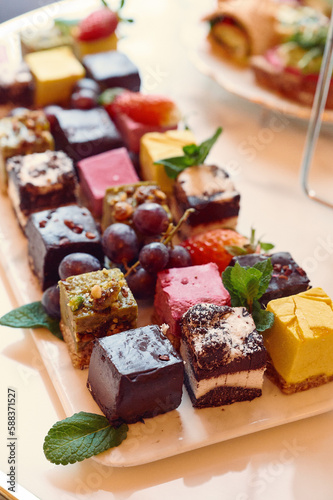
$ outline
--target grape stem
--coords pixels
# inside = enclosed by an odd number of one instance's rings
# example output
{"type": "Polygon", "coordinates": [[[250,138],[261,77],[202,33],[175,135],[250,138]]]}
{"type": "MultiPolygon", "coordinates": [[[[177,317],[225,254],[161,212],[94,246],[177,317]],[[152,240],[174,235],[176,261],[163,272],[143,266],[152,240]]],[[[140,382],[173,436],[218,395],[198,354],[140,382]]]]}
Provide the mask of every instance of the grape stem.
{"type": "MultiPolygon", "coordinates": [[[[191,208],[189,210],[188,208],[180,219],[177,225],[175,227],[172,223],[170,225],[165,233],[159,241],[165,245],[168,245],[171,241],[173,237],[180,228],[183,223],[188,219],[191,213],[195,212],[195,209],[191,208]]],[[[140,263],[138,259],[130,268],[127,268],[127,270],[124,276],[125,278],[138,267],[140,263]]],[[[125,262],[124,264],[126,268],[127,267],[125,262]]]]}

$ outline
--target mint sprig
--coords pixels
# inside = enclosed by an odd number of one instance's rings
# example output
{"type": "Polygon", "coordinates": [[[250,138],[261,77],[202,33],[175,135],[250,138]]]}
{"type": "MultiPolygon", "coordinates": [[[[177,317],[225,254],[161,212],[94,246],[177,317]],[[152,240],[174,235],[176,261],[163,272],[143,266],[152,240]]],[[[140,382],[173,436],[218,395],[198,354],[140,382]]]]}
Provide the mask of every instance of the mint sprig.
{"type": "Polygon", "coordinates": [[[58,320],[49,316],[45,311],[45,310],[40,300],[32,303],[21,306],[11,311],[0,318],[0,325],[16,328],[47,328],[53,335],[62,340],[63,338],[60,329],[58,320]]]}
{"type": "Polygon", "coordinates": [[[234,256],[244,255],[248,254],[257,253],[259,248],[260,252],[266,253],[274,248],[274,244],[264,242],[259,239],[257,241],[256,234],[256,230],[253,228],[251,228],[251,232],[250,239],[249,243],[243,246],[239,246],[235,245],[225,246],[226,251],[234,256]]]}
{"type": "Polygon", "coordinates": [[[97,414],[84,412],[79,412],[70,417],[56,423],[52,426],[44,440],[43,450],[46,457],[51,463],[64,465],[71,464],[82,461],[118,445],[127,437],[128,425],[124,424],[117,428],[112,426],[109,422],[106,417],[97,414]]]}
{"type": "Polygon", "coordinates": [[[256,325],[257,330],[261,332],[271,327],[274,321],[274,314],[268,311],[262,309],[259,300],[266,290],[271,279],[273,268],[270,257],[268,259],[257,263],[252,267],[242,267],[237,261],[234,267],[229,266],[222,274],[222,278],[224,286],[230,293],[231,303],[232,307],[246,307],[251,314],[256,325]]]}
{"type": "Polygon", "coordinates": [[[222,132],[222,128],[219,127],[213,136],[200,144],[201,145],[191,144],[183,147],[184,156],[181,156],[168,158],[159,160],[153,163],[157,164],[164,165],[166,174],[172,179],[176,179],[180,172],[191,166],[203,164],[211,149],[222,132]]]}

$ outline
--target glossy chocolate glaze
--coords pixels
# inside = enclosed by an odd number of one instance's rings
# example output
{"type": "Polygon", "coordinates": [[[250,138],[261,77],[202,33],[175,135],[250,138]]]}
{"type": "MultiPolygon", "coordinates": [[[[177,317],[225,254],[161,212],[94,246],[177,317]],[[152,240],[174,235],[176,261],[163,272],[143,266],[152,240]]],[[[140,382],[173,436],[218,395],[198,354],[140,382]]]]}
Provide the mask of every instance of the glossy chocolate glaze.
{"type": "Polygon", "coordinates": [[[305,272],[295,261],[289,252],[277,252],[269,256],[257,254],[251,254],[234,257],[229,266],[233,266],[237,260],[241,266],[247,266],[251,267],[258,262],[263,261],[270,257],[273,267],[273,271],[271,279],[267,289],[261,298],[260,301],[263,306],[266,306],[269,301],[279,298],[294,295],[305,291],[310,288],[310,281],[305,272]]]}
{"type": "Polygon", "coordinates": [[[119,133],[114,124],[104,109],[100,108],[96,108],[88,110],[66,109],[57,106],[52,110],[51,131],[56,143],[56,148],[65,151],[67,155],[75,161],[123,146],[123,141],[119,133]]]}
{"type": "Polygon", "coordinates": [[[80,207],[76,205],[69,205],[50,210],[41,211],[30,215],[25,230],[28,242],[29,259],[33,269],[39,280],[43,290],[54,284],[59,280],[58,271],[58,267],[64,256],[74,252],[84,252],[89,253],[95,256],[103,263],[103,254],[100,235],[94,219],[88,209],[80,207]]]}
{"type": "Polygon", "coordinates": [[[83,64],[87,72],[88,76],[98,82],[102,90],[110,88],[119,87],[128,89],[132,91],[139,91],[141,82],[138,69],[126,55],[118,51],[108,51],[99,53],[87,55],[83,58],[83,64]]]}
{"type": "Polygon", "coordinates": [[[181,401],[183,378],[183,364],[181,359],[170,343],[163,335],[159,327],[154,324],[120,333],[115,335],[98,339],[94,342],[94,346],[91,358],[87,385],[93,397],[111,423],[132,423],[170,411],[178,407],[181,401]]]}

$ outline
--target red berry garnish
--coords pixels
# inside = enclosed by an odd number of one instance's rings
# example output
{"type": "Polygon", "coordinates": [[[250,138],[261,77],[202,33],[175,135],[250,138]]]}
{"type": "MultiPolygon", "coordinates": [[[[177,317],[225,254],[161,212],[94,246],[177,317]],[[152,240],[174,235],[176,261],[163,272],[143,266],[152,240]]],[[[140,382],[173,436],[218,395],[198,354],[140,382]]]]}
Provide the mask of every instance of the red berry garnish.
{"type": "Polygon", "coordinates": [[[119,20],[119,19],[116,13],[105,7],[105,8],[100,9],[93,12],[81,21],[78,26],[78,39],[82,41],[91,41],[96,40],[110,36],[116,30],[119,20]]]}

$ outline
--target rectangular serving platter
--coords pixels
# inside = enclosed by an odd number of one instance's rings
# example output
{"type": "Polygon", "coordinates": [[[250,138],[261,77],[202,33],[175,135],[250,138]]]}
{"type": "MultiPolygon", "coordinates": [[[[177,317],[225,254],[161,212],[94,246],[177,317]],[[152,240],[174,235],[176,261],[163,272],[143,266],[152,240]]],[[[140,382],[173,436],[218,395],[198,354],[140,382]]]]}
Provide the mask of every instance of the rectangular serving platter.
{"type": "MultiPolygon", "coordinates": [[[[194,410],[184,387],[182,402],[177,410],[129,426],[128,438],[118,447],[111,449],[95,457],[94,460],[106,466],[121,467],[141,465],[213,444],[323,413],[333,409],[333,383],[301,393],[288,396],[284,395],[269,380],[265,379],[262,396],[250,402],[243,402],[224,407],[194,410]]],[[[30,331],[67,416],[81,411],[101,413],[86,387],[87,370],[82,371],[72,368],[66,345],[43,328],[30,331]]],[[[18,224],[9,200],[6,196],[0,196],[0,240],[1,264],[8,283],[19,306],[40,299],[41,293],[38,283],[28,265],[27,241],[18,224]]],[[[152,323],[152,307],[145,304],[139,304],[139,325],[152,323]]]]}

